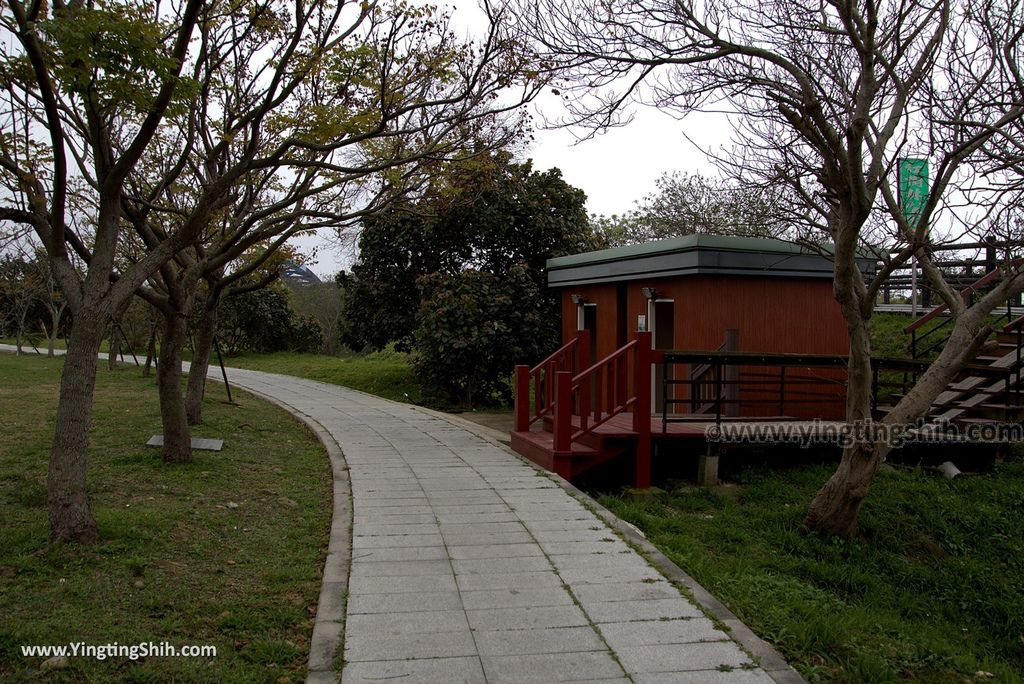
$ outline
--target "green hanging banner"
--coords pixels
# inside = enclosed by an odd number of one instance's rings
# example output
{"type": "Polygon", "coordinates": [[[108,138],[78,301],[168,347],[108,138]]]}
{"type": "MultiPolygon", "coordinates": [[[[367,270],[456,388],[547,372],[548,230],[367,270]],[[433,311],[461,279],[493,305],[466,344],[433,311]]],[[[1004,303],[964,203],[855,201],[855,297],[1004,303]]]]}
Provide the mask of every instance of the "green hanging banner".
{"type": "MultiPolygon", "coordinates": [[[[904,216],[912,227],[916,227],[927,203],[929,190],[928,163],[927,159],[901,158],[899,164],[898,200],[904,216]]],[[[927,235],[928,229],[926,225],[925,234],[927,235]]]]}

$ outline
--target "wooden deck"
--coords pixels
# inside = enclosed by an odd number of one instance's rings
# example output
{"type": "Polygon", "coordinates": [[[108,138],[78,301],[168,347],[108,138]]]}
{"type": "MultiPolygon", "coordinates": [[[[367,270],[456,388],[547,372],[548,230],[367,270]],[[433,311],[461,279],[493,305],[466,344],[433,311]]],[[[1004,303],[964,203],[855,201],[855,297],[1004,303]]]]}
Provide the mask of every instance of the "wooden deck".
{"type": "MultiPolygon", "coordinates": [[[[701,455],[700,465],[702,481],[711,482],[717,477],[718,452],[723,448],[734,448],[742,446],[805,446],[836,443],[846,425],[840,421],[811,421],[783,416],[755,418],[723,418],[720,424],[707,415],[671,415],[671,422],[663,424],[661,414],[652,415],[650,440],[653,444],[676,443],[701,455]]],[[[633,414],[617,414],[590,431],[578,441],[573,441],[569,452],[558,452],[554,446],[554,437],[545,421],[536,421],[531,431],[512,432],[512,448],[541,466],[570,480],[595,466],[633,451],[638,437],[633,428],[633,414]]],[[[581,430],[580,416],[572,416],[573,432],[581,430]]]]}
{"type": "MultiPolygon", "coordinates": [[[[792,431],[815,432],[824,435],[829,432],[840,429],[844,425],[843,421],[809,420],[785,416],[767,416],[755,418],[722,418],[721,423],[728,430],[755,432],[759,430],[764,431],[770,426],[777,429],[784,425],[792,431]]],[[[700,414],[670,414],[668,423],[663,425],[661,414],[653,414],[651,420],[651,436],[655,439],[706,439],[710,427],[718,425],[714,417],[700,414]]],[[[632,414],[625,413],[614,416],[593,430],[594,433],[605,438],[635,436],[632,426],[632,414]]],[[[579,429],[581,419],[577,416],[572,416],[573,429],[579,429]]]]}

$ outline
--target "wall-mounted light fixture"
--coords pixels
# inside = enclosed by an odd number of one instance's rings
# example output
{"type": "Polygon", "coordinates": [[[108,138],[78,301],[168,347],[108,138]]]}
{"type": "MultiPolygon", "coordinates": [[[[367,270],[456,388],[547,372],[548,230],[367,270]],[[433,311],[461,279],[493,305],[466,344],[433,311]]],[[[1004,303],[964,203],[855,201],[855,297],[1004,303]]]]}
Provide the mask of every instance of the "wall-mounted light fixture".
{"type": "Polygon", "coordinates": [[[586,301],[583,295],[577,294],[571,294],[570,299],[572,303],[578,306],[582,304],[586,301]]]}
{"type": "Polygon", "coordinates": [[[651,287],[645,287],[640,289],[644,297],[649,300],[653,300],[658,297],[658,293],[655,288],[651,287]]]}

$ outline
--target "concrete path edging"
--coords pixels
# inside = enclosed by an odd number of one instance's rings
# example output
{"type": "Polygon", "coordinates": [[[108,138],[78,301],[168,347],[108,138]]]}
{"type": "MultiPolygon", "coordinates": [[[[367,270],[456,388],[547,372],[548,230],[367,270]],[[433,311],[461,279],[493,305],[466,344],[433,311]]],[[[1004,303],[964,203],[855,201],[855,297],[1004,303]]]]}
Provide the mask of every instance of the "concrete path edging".
{"type": "Polygon", "coordinates": [[[778,684],[807,684],[805,679],[767,642],[759,637],[726,606],[652,544],[637,527],[621,519],[590,496],[567,481],[546,471],[510,448],[506,434],[453,414],[449,414],[416,405],[415,409],[443,419],[477,435],[501,447],[520,460],[546,474],[572,496],[581,502],[617,532],[673,583],[685,589],[705,613],[725,626],[734,640],[756,660],[764,671],[778,684]]]}

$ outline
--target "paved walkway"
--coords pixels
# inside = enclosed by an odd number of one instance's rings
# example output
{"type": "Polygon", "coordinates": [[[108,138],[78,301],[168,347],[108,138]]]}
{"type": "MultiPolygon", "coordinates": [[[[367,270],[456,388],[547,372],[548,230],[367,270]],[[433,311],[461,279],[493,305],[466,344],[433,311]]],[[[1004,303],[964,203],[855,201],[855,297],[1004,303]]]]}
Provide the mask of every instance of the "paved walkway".
{"type": "MultiPolygon", "coordinates": [[[[552,476],[528,464],[475,429],[437,414],[333,385],[253,371],[229,369],[231,382],[269,397],[311,422],[331,451],[335,474],[334,521],[317,622],[312,641],[309,682],[336,680],[338,645],[343,641],[343,683],[397,681],[410,683],[521,682],[746,683],[802,680],[767,648],[772,676],[752,663],[752,658],[619,535],[552,476]]],[[[720,606],[719,615],[748,646],[760,641],[720,606]]],[[[706,605],[717,603],[695,586],[706,605]]]]}
{"type": "Polygon", "coordinates": [[[232,382],[272,397],[316,421],[340,444],[349,468],[353,503],[352,554],[345,625],[343,683],[391,681],[416,682],[724,682],[736,684],[773,681],[737,644],[602,521],[547,474],[518,459],[504,447],[435,414],[340,387],[249,371],[231,370],[232,382]]]}

